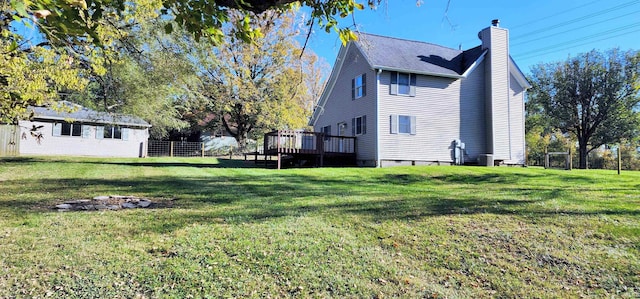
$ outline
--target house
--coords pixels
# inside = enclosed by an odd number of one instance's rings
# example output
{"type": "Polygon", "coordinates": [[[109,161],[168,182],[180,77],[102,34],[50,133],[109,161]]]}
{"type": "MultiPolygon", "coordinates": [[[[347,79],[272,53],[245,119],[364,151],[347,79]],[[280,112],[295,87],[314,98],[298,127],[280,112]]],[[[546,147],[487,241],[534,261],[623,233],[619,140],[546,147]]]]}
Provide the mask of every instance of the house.
{"type": "Polygon", "coordinates": [[[64,105],[68,109],[53,109],[49,107],[30,107],[33,113],[32,121],[19,121],[20,137],[18,149],[19,155],[55,155],[78,156],[111,157],[146,157],[150,124],[140,118],[95,111],[69,102],[59,102],[59,105],[64,105]]]}
{"type": "Polygon", "coordinates": [[[521,165],[525,164],[524,94],[530,84],[509,54],[509,32],[494,19],[493,25],[478,32],[481,45],[467,50],[459,50],[428,43],[362,33],[358,34],[358,40],[350,42],[341,48],[330,76],[310,121],[315,130],[330,135],[357,137],[357,161],[360,166],[420,165],[440,163],[462,164],[466,162],[476,162],[486,165],[502,164],[521,165]]]}

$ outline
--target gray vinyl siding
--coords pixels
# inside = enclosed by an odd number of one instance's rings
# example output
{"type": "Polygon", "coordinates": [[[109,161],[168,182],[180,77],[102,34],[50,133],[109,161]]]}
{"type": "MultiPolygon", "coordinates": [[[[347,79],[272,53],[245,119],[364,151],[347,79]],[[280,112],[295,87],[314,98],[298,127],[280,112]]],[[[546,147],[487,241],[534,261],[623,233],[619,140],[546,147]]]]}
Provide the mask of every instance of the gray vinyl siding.
{"type": "MultiPolygon", "coordinates": [[[[462,80],[441,77],[417,75],[416,96],[390,95],[390,72],[382,72],[380,83],[378,91],[380,95],[380,129],[381,159],[391,161],[395,160],[452,162],[452,142],[456,139],[465,139],[461,136],[469,137],[474,134],[467,130],[473,130],[472,124],[482,120],[471,119],[461,114],[466,113],[475,108],[471,107],[461,109],[461,106],[477,101],[477,96],[472,95],[474,89],[483,88],[481,83],[470,82],[479,76],[471,76],[465,84],[465,91],[461,92],[462,80]],[[416,134],[391,134],[390,115],[405,115],[416,116],[416,134]],[[470,126],[462,125],[463,118],[465,122],[469,121],[470,126]]],[[[468,143],[474,151],[478,147],[483,147],[483,143],[476,141],[483,136],[478,136],[461,141],[468,143]]],[[[383,165],[395,165],[392,161],[387,163],[383,161],[383,165]]]]}
{"type": "Polygon", "coordinates": [[[466,78],[461,80],[460,105],[460,137],[461,142],[465,143],[465,161],[475,161],[480,154],[486,154],[487,140],[486,134],[485,105],[484,93],[485,87],[484,81],[485,67],[483,62],[466,78]]]}
{"type": "Polygon", "coordinates": [[[506,162],[509,164],[520,164],[524,165],[525,161],[525,130],[524,109],[525,111],[524,102],[524,95],[525,91],[523,87],[519,85],[519,84],[512,74],[510,77],[510,114],[511,136],[511,160],[506,162]]]}
{"type": "Polygon", "coordinates": [[[366,115],[366,134],[357,136],[357,159],[361,161],[367,161],[368,164],[374,163],[376,158],[375,137],[377,133],[376,122],[376,94],[375,90],[376,84],[376,75],[373,69],[370,68],[366,60],[360,52],[355,46],[350,46],[345,56],[345,60],[340,73],[324,107],[324,112],[319,115],[314,125],[314,131],[320,132],[324,126],[331,125],[332,135],[337,135],[338,131],[337,124],[343,122],[347,124],[346,132],[345,136],[352,136],[352,118],[358,117],[366,115]],[[366,96],[353,100],[351,97],[352,91],[352,79],[362,74],[366,74],[366,96]]]}
{"type": "Polygon", "coordinates": [[[486,90],[487,100],[486,112],[488,113],[487,124],[487,131],[489,135],[490,142],[486,150],[493,155],[494,160],[511,160],[511,154],[510,125],[509,76],[508,31],[501,28],[491,27],[482,31],[482,36],[483,44],[487,44],[491,45],[486,61],[487,67],[485,68],[486,78],[486,90]]]}

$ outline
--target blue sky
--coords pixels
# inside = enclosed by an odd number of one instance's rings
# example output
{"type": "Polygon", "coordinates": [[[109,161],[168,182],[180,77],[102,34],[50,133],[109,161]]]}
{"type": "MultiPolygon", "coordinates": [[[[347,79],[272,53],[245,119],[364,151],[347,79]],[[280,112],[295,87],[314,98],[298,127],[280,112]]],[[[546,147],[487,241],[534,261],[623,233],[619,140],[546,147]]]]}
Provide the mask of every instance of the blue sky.
{"type": "MultiPolygon", "coordinates": [[[[473,0],[424,0],[418,8],[415,0],[388,0],[386,6],[384,1],[375,12],[368,9],[356,12],[355,19],[359,30],[364,32],[432,43],[457,49],[461,45],[462,49],[468,49],[481,44],[476,34],[482,29],[491,25],[491,19],[499,19],[501,27],[509,29],[511,55],[525,73],[529,73],[530,67],[541,62],[552,62],[564,60],[568,57],[595,49],[602,51],[617,47],[623,50],[640,50],[640,0],[616,0],[612,1],[590,0],[576,1],[540,0],[536,1],[508,0],[481,1],[473,0]]],[[[329,34],[316,28],[307,46],[324,59],[328,64],[333,65],[341,43],[336,33],[329,34]]],[[[341,25],[347,26],[352,23],[352,18],[341,19],[341,25]]]]}
{"type": "MultiPolygon", "coordinates": [[[[423,0],[420,6],[416,6],[416,0],[384,0],[376,11],[368,9],[354,13],[358,30],[369,33],[427,42],[455,48],[469,49],[480,44],[477,34],[480,30],[490,25],[492,19],[499,19],[501,27],[510,29],[510,53],[524,73],[529,73],[531,66],[541,62],[552,62],[564,60],[568,57],[595,49],[602,51],[618,47],[624,50],[640,50],[640,0],[540,0],[536,1],[508,0],[481,1],[475,0],[423,0]]],[[[307,46],[332,66],[341,45],[337,34],[316,28],[307,46]]],[[[17,29],[37,43],[40,39],[37,30],[16,25],[17,29]]],[[[353,18],[349,17],[340,21],[340,26],[348,26],[353,23],[353,18]]],[[[365,0],[355,0],[365,4],[365,0]]]]}

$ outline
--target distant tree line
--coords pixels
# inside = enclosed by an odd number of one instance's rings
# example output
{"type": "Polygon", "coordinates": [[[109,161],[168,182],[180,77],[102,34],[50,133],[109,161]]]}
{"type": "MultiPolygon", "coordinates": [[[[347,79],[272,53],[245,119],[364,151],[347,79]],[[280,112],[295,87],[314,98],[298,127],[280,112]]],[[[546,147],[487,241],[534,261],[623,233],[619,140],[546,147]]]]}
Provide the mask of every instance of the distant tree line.
{"type": "MultiPolygon", "coordinates": [[[[241,145],[269,130],[304,127],[311,112],[313,101],[321,90],[325,69],[322,61],[309,49],[303,51],[296,39],[306,20],[296,19],[295,6],[261,2],[260,8],[249,6],[250,2],[219,2],[225,14],[217,16],[222,23],[210,24],[204,21],[196,28],[188,24],[197,20],[179,22],[180,15],[176,10],[180,1],[145,0],[127,1],[38,1],[0,1],[0,123],[14,123],[31,117],[28,107],[46,105],[59,100],[70,101],[98,111],[136,115],[150,122],[152,138],[165,138],[172,132],[206,130],[214,132],[224,131],[238,140],[241,145]],[[177,6],[166,7],[169,1],[177,6]]],[[[185,11],[183,17],[212,12],[185,11]]],[[[202,1],[182,1],[200,5],[202,1]]],[[[343,8],[349,13],[355,8],[343,8]]]]}
{"type": "Polygon", "coordinates": [[[575,56],[564,61],[537,65],[532,70],[529,80],[532,85],[526,103],[526,137],[529,163],[538,164],[543,159],[545,151],[567,151],[571,148],[579,168],[612,168],[617,155],[611,150],[620,147],[622,153],[623,167],[627,169],[640,169],[640,158],[638,150],[640,143],[640,52],[614,49],[606,52],[593,51],[575,56]]]}

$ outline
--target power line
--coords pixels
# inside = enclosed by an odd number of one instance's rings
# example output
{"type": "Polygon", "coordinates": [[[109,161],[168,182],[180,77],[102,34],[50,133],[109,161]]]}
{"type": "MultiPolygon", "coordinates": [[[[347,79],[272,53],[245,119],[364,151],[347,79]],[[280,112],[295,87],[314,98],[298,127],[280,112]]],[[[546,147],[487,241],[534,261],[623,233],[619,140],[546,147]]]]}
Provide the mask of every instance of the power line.
{"type": "Polygon", "coordinates": [[[639,10],[629,13],[611,18],[601,21],[597,23],[593,23],[585,25],[579,28],[575,28],[552,34],[533,39],[521,42],[518,42],[511,45],[512,46],[517,46],[537,41],[567,33],[574,31],[578,29],[582,29],[596,25],[599,25],[605,22],[611,21],[614,20],[634,14],[639,13],[640,11],[640,10],[639,10]]]}
{"type": "Polygon", "coordinates": [[[635,23],[612,29],[594,34],[568,41],[563,42],[558,44],[545,47],[529,51],[520,55],[525,56],[532,53],[538,53],[539,51],[543,51],[552,49],[560,47],[567,45],[578,43],[583,41],[596,38],[601,36],[610,34],[625,30],[630,29],[636,26],[640,26],[640,22],[635,23]]]}
{"type": "MultiPolygon", "coordinates": [[[[614,11],[633,5],[640,2],[640,0],[636,0],[628,2],[603,10],[599,11],[567,21],[563,22],[540,29],[536,30],[523,34],[518,35],[510,38],[511,41],[529,37],[529,36],[561,27],[608,13],[614,11]]],[[[510,29],[522,27],[531,24],[557,16],[573,10],[581,8],[601,1],[596,0],[567,10],[540,18],[534,21],[525,23],[518,25],[509,27],[510,29]]],[[[462,43],[470,42],[473,40],[467,40],[462,43]]],[[[522,43],[528,43],[527,41],[522,43]]],[[[515,43],[516,45],[519,43],[515,43]]]]}
{"type": "Polygon", "coordinates": [[[509,27],[512,29],[516,28],[520,28],[528,25],[533,24],[561,15],[574,10],[582,8],[595,3],[601,2],[600,0],[597,0],[575,7],[544,17],[525,23],[519,25],[511,26],[509,27]]]}
{"type": "Polygon", "coordinates": [[[640,0],[634,0],[617,6],[593,13],[574,19],[539,29],[525,33],[512,38],[510,40],[516,40],[529,37],[529,36],[537,34],[568,25],[581,21],[605,14],[614,11],[628,7],[638,3],[640,3],[640,0]]]}
{"type": "MultiPolygon", "coordinates": [[[[549,54],[554,53],[565,50],[593,43],[593,42],[597,42],[611,39],[622,36],[628,35],[633,33],[640,32],[640,28],[636,30],[632,31],[610,36],[592,41],[582,43],[573,45],[563,48],[545,52],[540,52],[533,53],[533,51],[528,52],[524,54],[521,55],[525,57],[522,57],[518,55],[517,54],[519,60],[527,60],[535,57],[549,54]]],[[[540,51],[542,51],[545,49],[540,49],[540,51]]],[[[562,43],[560,46],[564,46],[562,43]]]]}

